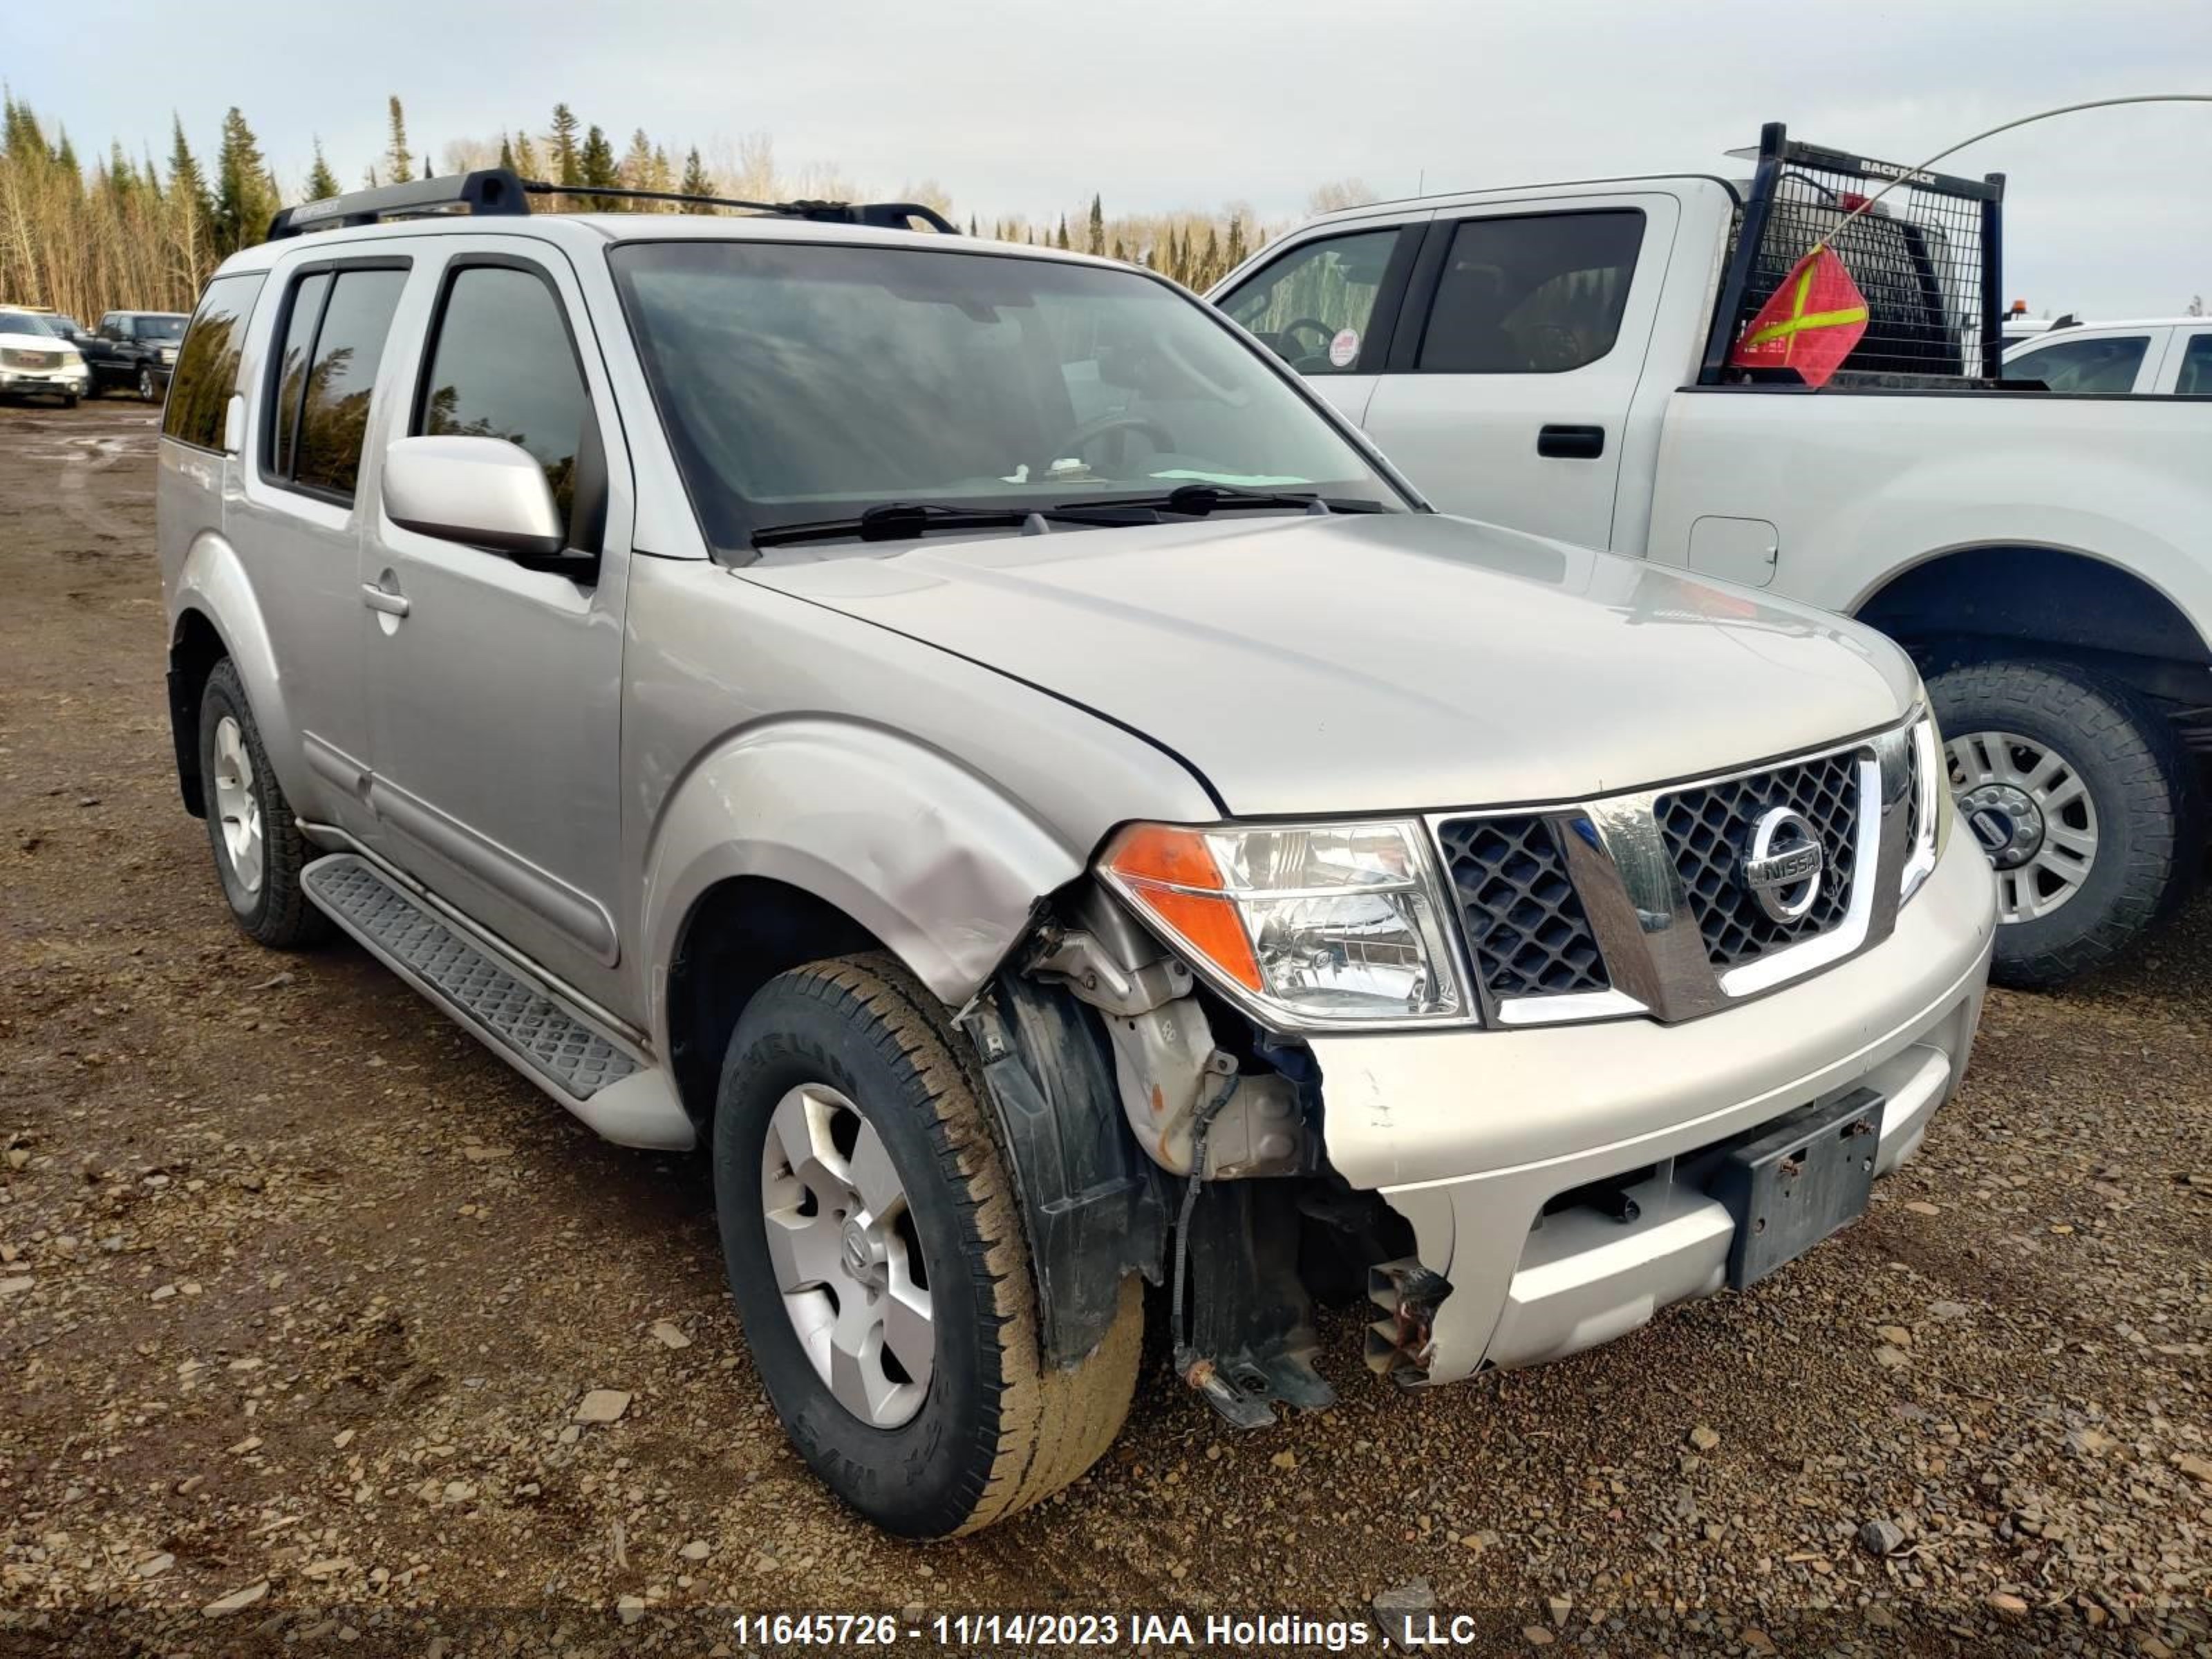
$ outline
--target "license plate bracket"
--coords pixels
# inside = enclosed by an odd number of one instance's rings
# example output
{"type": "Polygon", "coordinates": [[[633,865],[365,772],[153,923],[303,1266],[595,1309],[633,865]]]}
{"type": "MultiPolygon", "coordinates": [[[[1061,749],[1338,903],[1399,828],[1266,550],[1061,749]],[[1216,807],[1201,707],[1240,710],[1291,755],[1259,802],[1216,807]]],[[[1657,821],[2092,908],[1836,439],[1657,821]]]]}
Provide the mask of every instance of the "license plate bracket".
{"type": "Polygon", "coordinates": [[[1737,1290],[1749,1286],[1858,1218],[1867,1208],[1886,1102],[1876,1091],[1861,1087],[1836,1100],[1808,1104],[1768,1126],[1725,1154],[1709,1190],[1730,1212],[1735,1225],[1727,1267],[1728,1284],[1737,1290]]]}

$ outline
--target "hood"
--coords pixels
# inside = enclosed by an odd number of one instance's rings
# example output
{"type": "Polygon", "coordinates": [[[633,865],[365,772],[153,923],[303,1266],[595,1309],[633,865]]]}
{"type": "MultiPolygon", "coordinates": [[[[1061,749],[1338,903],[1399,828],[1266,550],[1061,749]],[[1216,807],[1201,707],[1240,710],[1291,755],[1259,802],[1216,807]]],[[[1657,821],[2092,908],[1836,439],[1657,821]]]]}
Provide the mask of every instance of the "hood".
{"type": "Polygon", "coordinates": [[[79,356],[78,348],[73,341],[50,336],[11,332],[0,332],[0,349],[26,350],[61,352],[66,356],[79,356]]]}
{"type": "Polygon", "coordinates": [[[1237,815],[1358,813],[1558,801],[1634,788],[1759,762],[1889,725],[1908,711],[1918,682],[1902,653],[1868,629],[1814,611],[1486,524],[1426,514],[1211,519],[1182,524],[907,544],[886,556],[851,551],[814,562],[750,566],[743,576],[939,647],[1053,691],[1136,729],[1184,758],[1237,815]]]}

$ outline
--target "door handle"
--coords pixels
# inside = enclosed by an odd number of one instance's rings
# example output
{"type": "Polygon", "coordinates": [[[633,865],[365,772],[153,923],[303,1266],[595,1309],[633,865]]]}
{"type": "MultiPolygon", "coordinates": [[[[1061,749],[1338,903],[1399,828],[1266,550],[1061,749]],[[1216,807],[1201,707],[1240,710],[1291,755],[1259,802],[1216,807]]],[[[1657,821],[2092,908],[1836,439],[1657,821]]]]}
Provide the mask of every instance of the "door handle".
{"type": "Polygon", "coordinates": [[[1539,429],[1536,448],[1540,457],[1570,459],[1599,459],[1604,452],[1605,431],[1601,426],[1547,424],[1539,429]]]}
{"type": "Polygon", "coordinates": [[[367,607],[380,613],[396,617],[404,617],[410,612],[410,601],[402,594],[390,591],[374,584],[362,584],[361,588],[362,601],[367,607]]]}

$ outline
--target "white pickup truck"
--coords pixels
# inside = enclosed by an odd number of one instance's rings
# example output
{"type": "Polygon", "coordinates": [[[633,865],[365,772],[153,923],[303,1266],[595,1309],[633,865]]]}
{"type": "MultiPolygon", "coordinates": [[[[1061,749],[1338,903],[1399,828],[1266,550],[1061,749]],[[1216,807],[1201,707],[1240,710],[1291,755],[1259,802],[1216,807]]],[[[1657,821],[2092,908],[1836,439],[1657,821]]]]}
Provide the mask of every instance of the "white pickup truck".
{"type": "Polygon", "coordinates": [[[1285,357],[1377,443],[1438,508],[1785,594],[1875,623],[1908,646],[1928,678],[1963,814],[2000,872],[1999,978],[2018,984],[2052,984],[2114,957],[2177,905],[2204,864],[2202,802],[2212,718],[2212,394],[2062,396],[2027,380],[2025,350],[1999,381],[2001,174],[1977,180],[1913,171],[1792,140],[1769,124],[1751,180],[1684,174],[1500,189],[1362,206],[1306,224],[1233,272],[1208,296],[1285,357]],[[1869,304],[1868,328],[1840,372],[1817,391],[1788,371],[1732,369],[1729,349],[1800,258],[1824,240],[1839,253],[1869,304]],[[1887,198],[1845,222],[1851,209],[1900,178],[1887,198]]]}

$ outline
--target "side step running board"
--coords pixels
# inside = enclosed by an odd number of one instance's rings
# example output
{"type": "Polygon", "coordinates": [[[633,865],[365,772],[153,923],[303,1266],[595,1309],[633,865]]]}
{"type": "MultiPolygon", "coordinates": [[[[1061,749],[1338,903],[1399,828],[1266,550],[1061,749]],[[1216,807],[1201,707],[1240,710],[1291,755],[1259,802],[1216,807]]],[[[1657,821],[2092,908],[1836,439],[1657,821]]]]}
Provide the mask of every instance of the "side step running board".
{"type": "Polygon", "coordinates": [[[306,867],[301,878],[307,897],[380,960],[604,1138],[623,1146],[654,1150],[690,1150],[696,1137],[666,1075],[572,1010],[524,969],[467,934],[367,860],[353,853],[339,853],[318,859],[306,867]]]}

